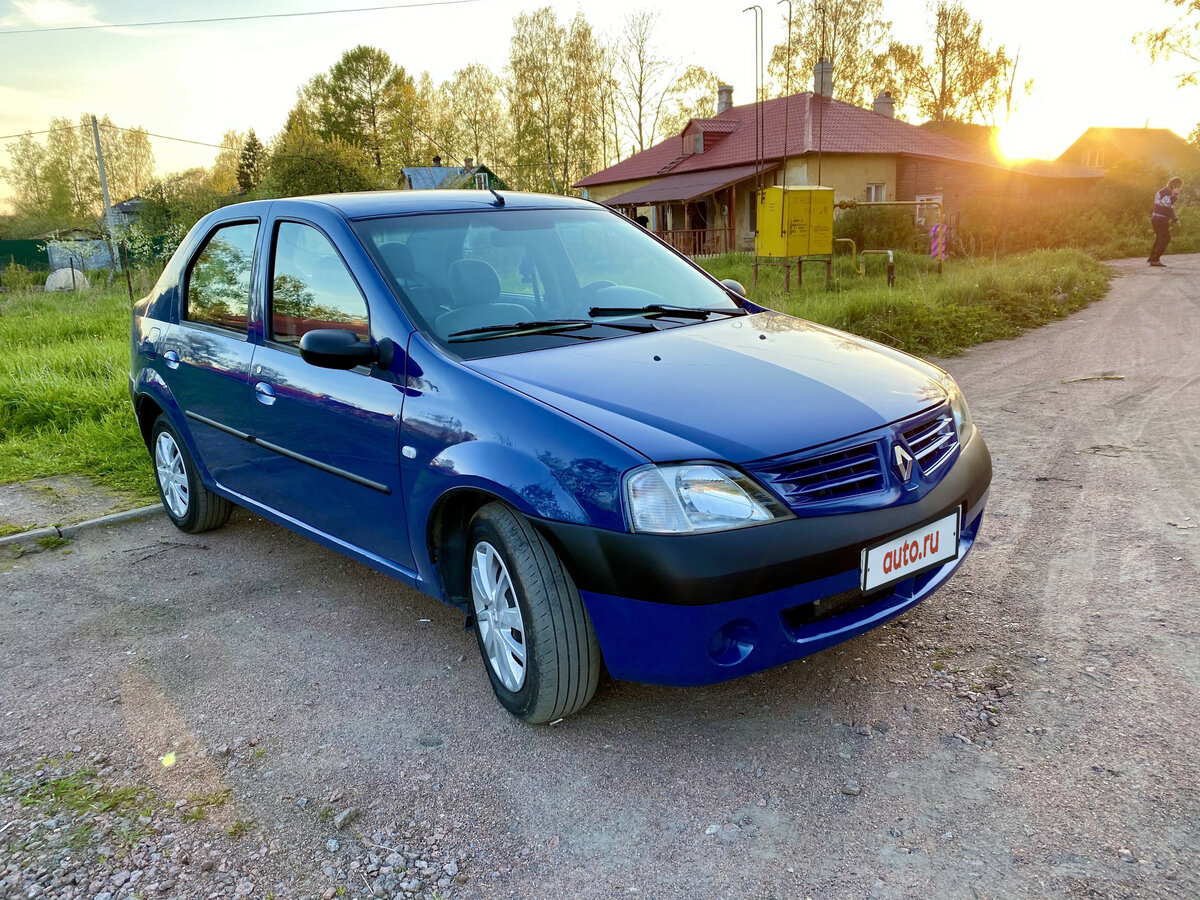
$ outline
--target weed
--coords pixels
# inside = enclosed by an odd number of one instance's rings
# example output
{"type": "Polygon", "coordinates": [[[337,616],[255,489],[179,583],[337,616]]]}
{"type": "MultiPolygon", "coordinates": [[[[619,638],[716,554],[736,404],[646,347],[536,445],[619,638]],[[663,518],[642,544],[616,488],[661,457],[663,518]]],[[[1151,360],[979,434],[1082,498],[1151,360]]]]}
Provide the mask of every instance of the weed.
{"type": "Polygon", "coordinates": [[[149,797],[144,790],[136,787],[120,787],[114,788],[94,783],[95,772],[83,769],[69,775],[35,782],[20,798],[21,805],[30,806],[40,803],[49,803],[52,807],[65,809],[75,813],[94,812],[117,812],[134,810],[149,797]]]}
{"type": "Polygon", "coordinates": [[[946,667],[944,663],[940,662],[933,662],[933,669],[939,672],[943,671],[946,667]]]}
{"type": "Polygon", "coordinates": [[[59,535],[50,535],[37,539],[36,543],[43,548],[47,550],[52,550],[61,548],[69,544],[70,540],[59,535]]]}
{"type": "Polygon", "coordinates": [[[326,805],[322,807],[319,813],[319,820],[323,822],[331,820],[334,816],[334,812],[331,806],[326,805]]]}
{"type": "Polygon", "coordinates": [[[252,821],[239,819],[230,825],[226,832],[231,838],[239,838],[251,832],[253,825],[252,821]]]}
{"type": "Polygon", "coordinates": [[[266,756],[267,750],[265,747],[257,747],[252,754],[253,759],[260,759],[266,756]]]}
{"type": "Polygon", "coordinates": [[[186,807],[181,816],[183,822],[190,823],[201,821],[207,818],[208,812],[207,807],[202,806],[186,807]]]}

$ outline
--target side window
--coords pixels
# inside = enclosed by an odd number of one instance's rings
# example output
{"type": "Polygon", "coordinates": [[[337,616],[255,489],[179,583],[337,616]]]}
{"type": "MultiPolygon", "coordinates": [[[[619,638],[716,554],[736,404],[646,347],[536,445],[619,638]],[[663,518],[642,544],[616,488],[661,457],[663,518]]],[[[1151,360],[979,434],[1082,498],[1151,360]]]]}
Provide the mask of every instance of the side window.
{"type": "Polygon", "coordinates": [[[299,223],[283,222],[276,228],[271,288],[270,340],[296,346],[304,334],[314,329],[333,328],[353,331],[362,340],[369,340],[369,324],[367,304],[353,278],[330,241],[318,229],[299,223]]]}
{"type": "Polygon", "coordinates": [[[186,307],[183,318],[188,321],[234,330],[244,334],[247,327],[254,248],[259,227],[258,223],[241,223],[220,227],[209,238],[191,266],[187,280],[186,307]]]}

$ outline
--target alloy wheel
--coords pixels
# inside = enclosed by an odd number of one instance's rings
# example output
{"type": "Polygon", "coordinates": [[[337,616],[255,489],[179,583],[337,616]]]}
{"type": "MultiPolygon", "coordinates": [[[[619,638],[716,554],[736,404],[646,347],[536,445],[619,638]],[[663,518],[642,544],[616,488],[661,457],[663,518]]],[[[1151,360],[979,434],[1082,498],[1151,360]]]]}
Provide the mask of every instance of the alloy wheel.
{"type": "Polygon", "coordinates": [[[525,683],[528,655],[524,624],[513,582],[503,559],[495,548],[486,541],[480,541],[474,548],[471,567],[471,585],[475,620],[486,655],[493,672],[507,691],[517,693],[525,683]]]}
{"type": "Polygon", "coordinates": [[[189,490],[187,473],[182,454],[173,436],[167,431],[161,431],[158,436],[155,445],[155,461],[158,481],[165,504],[172,515],[177,519],[182,519],[187,515],[189,504],[189,490]]]}

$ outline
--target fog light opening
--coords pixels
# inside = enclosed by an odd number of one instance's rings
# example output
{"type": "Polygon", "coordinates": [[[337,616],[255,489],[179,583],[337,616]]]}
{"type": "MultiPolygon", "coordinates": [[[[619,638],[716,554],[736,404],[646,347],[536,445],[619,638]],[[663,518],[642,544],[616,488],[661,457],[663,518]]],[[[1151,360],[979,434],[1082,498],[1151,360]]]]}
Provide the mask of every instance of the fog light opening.
{"type": "Polygon", "coordinates": [[[721,666],[733,666],[745,660],[755,647],[756,627],[750,620],[739,619],[727,623],[715,632],[709,642],[709,653],[714,662],[721,666]]]}

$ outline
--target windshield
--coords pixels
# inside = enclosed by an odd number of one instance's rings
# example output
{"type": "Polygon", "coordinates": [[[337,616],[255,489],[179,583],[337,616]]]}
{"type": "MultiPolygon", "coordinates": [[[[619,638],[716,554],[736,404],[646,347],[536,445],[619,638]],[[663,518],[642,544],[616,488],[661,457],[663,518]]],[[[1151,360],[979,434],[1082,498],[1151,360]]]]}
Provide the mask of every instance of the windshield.
{"type": "Polygon", "coordinates": [[[506,354],[698,323],[712,316],[740,314],[741,310],[719,286],[625,217],[600,209],[499,209],[483,211],[397,217],[359,221],[353,226],[417,324],[428,335],[455,354],[467,358],[506,354]]]}

